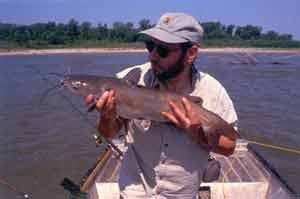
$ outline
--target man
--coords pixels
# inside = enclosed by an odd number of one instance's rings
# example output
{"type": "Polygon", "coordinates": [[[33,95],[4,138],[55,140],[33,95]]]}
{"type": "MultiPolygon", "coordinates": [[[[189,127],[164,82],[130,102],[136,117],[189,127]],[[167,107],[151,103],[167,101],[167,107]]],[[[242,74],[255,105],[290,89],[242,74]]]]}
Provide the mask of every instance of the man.
{"type": "MultiPolygon", "coordinates": [[[[197,71],[194,62],[197,57],[199,43],[203,35],[203,29],[196,19],[186,14],[180,13],[166,13],[159,20],[156,26],[142,32],[147,38],[145,43],[149,53],[149,63],[129,68],[117,74],[120,79],[135,68],[141,69],[142,74],[138,84],[155,89],[166,90],[186,96],[195,96],[203,99],[202,106],[212,115],[218,115],[217,120],[211,122],[211,126],[226,121],[224,126],[209,131],[203,124],[210,121],[195,113],[191,108],[191,102],[186,98],[182,97],[183,110],[178,107],[171,101],[169,102],[172,112],[162,112],[161,114],[168,119],[170,123],[164,123],[134,119],[128,123],[128,136],[127,142],[129,146],[122,163],[119,182],[121,193],[121,198],[152,198],[163,199],[170,198],[191,199],[196,197],[204,170],[207,164],[208,154],[211,151],[225,155],[231,155],[234,150],[237,133],[232,129],[237,121],[237,116],[231,100],[222,85],[210,75],[197,71]]],[[[99,99],[96,106],[101,115],[97,123],[97,127],[100,133],[109,138],[114,138],[124,125],[125,120],[117,115],[115,105],[115,91],[107,91],[99,99]]],[[[89,95],[86,100],[87,104],[91,104],[95,97],[89,95]]]]}

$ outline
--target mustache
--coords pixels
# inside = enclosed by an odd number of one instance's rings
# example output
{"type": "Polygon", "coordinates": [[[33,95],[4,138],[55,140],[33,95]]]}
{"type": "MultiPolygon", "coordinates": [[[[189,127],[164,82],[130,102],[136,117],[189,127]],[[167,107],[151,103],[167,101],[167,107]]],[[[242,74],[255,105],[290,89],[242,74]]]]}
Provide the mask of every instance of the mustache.
{"type": "Polygon", "coordinates": [[[173,78],[180,74],[184,69],[185,65],[179,62],[182,62],[180,61],[179,61],[171,67],[163,70],[161,69],[165,67],[155,67],[156,65],[160,66],[157,61],[150,61],[152,69],[154,72],[159,81],[163,82],[173,78]]]}

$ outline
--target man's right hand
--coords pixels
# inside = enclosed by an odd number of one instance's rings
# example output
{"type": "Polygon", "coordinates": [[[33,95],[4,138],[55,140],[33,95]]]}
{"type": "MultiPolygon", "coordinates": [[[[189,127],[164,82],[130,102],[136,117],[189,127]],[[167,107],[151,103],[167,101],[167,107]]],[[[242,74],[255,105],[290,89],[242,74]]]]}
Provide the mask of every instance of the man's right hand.
{"type": "MultiPolygon", "coordinates": [[[[99,132],[106,137],[107,137],[111,138],[115,136],[121,128],[123,123],[123,121],[118,115],[116,111],[115,100],[115,93],[112,89],[111,91],[105,91],[101,97],[97,100],[96,104],[96,108],[101,115],[99,119],[97,121],[97,125],[96,125],[99,132]]],[[[87,106],[90,107],[94,105],[95,100],[95,96],[93,95],[88,95],[85,99],[87,106]]]]}

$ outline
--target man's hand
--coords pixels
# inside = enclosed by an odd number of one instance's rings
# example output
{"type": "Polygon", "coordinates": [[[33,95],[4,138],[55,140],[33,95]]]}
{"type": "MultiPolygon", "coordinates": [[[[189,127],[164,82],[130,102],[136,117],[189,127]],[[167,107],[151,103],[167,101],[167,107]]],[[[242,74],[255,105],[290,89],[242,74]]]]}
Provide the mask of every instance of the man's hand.
{"type": "Polygon", "coordinates": [[[182,102],[184,109],[185,110],[181,110],[173,101],[168,102],[172,112],[162,112],[161,114],[173,123],[179,128],[189,130],[194,124],[192,120],[194,118],[193,116],[194,114],[190,102],[184,97],[183,97],[181,102],[182,102]]]}
{"type": "MultiPolygon", "coordinates": [[[[101,97],[97,100],[96,105],[97,110],[100,112],[102,117],[109,118],[115,118],[117,114],[116,115],[115,102],[115,93],[112,89],[111,91],[105,91],[101,97]]],[[[88,107],[92,106],[94,104],[95,98],[93,95],[88,95],[85,100],[88,107]]]]}
{"type": "Polygon", "coordinates": [[[208,142],[207,144],[207,139],[201,127],[201,123],[199,123],[199,118],[198,120],[197,114],[192,108],[191,103],[184,96],[181,101],[183,105],[184,110],[181,109],[172,101],[169,102],[170,107],[172,112],[162,112],[161,114],[169,120],[176,126],[179,128],[183,129],[192,136],[192,137],[196,142],[200,144],[201,147],[207,150],[209,149],[208,142]]]}
{"type": "MultiPolygon", "coordinates": [[[[110,138],[114,137],[121,128],[122,126],[122,121],[118,116],[116,111],[115,100],[115,93],[112,89],[111,91],[105,91],[101,97],[97,100],[96,104],[96,108],[101,115],[97,122],[97,128],[101,134],[102,134],[107,137],[111,137],[110,138]]],[[[95,98],[96,97],[92,95],[88,95],[85,100],[88,107],[94,106],[95,98]]]]}
{"type": "Polygon", "coordinates": [[[218,153],[225,155],[230,155],[234,150],[235,146],[236,132],[232,127],[219,117],[218,117],[213,113],[204,109],[200,111],[193,110],[191,103],[189,100],[183,97],[181,101],[185,110],[180,109],[174,102],[170,101],[169,104],[172,112],[162,112],[161,114],[173,123],[179,128],[183,129],[192,136],[193,140],[199,143],[201,147],[207,150],[211,150],[218,153]],[[208,133],[204,131],[203,127],[207,126],[213,127],[210,129],[216,129],[216,131],[208,133]],[[202,114],[198,113],[204,113],[202,114]]]}

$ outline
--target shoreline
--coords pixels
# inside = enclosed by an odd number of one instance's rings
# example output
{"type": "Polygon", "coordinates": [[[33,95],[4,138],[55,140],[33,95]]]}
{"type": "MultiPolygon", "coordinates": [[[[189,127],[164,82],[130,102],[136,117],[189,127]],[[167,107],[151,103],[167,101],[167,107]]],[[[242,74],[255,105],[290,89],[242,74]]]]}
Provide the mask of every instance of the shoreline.
{"type": "MultiPolygon", "coordinates": [[[[79,54],[98,53],[102,53],[100,54],[107,53],[144,53],[148,52],[144,49],[138,48],[68,48],[64,49],[36,49],[26,50],[28,49],[20,50],[0,50],[0,56],[4,56],[25,55],[41,55],[62,54],[79,54]]],[[[212,53],[285,53],[300,54],[300,49],[285,49],[251,48],[201,48],[200,47],[199,52],[212,53]]]]}

